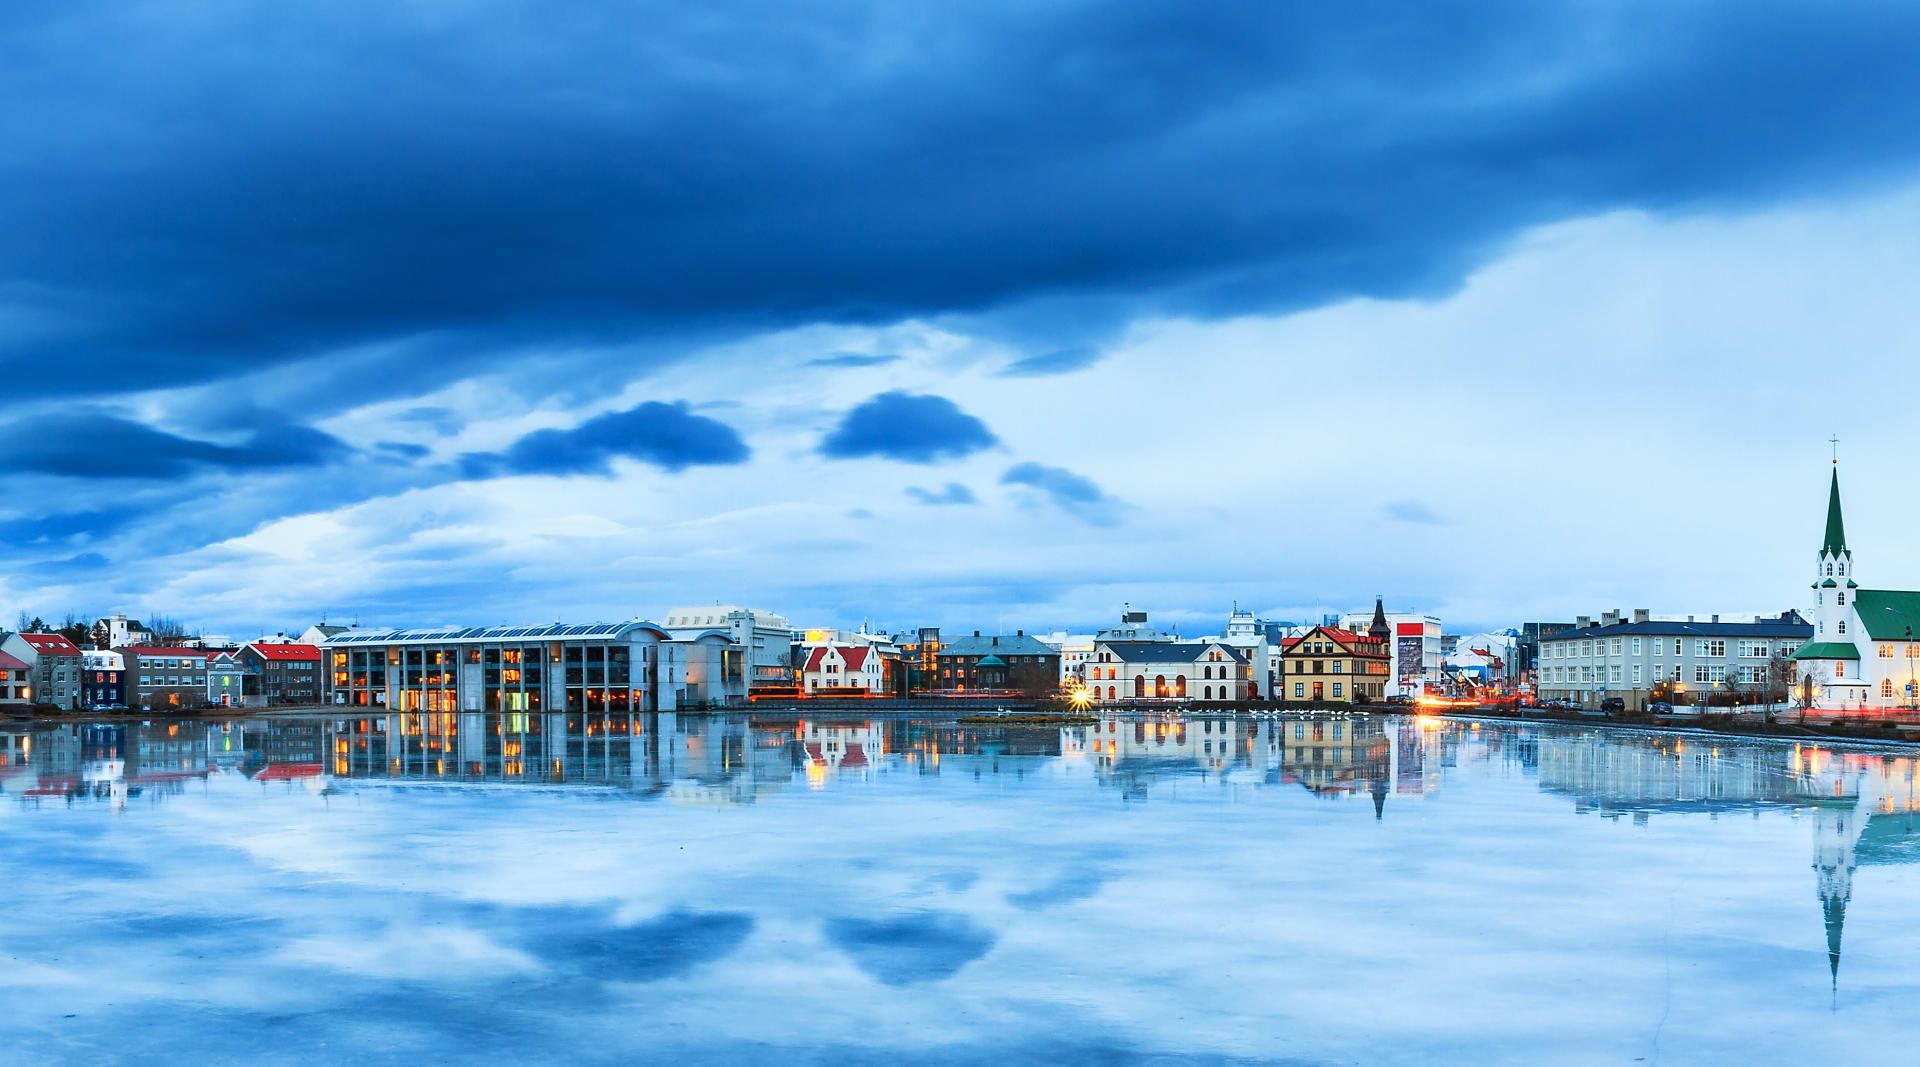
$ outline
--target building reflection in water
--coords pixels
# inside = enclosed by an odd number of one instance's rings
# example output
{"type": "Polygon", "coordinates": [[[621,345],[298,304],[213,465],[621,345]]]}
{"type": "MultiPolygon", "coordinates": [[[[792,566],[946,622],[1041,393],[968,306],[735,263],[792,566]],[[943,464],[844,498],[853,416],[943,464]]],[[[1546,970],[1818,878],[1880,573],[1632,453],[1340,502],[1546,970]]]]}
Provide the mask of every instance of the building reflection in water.
{"type": "Polygon", "coordinates": [[[1582,734],[1549,733],[1537,737],[1540,789],[1572,798],[1576,812],[1615,817],[1626,813],[1638,825],[1658,814],[1710,814],[1785,810],[1809,822],[1815,889],[1824,922],[1831,982],[1837,987],[1846,912],[1857,867],[1920,862],[1920,835],[1916,835],[1915,759],[1856,751],[1838,753],[1812,745],[1739,745],[1696,736],[1620,735],[1596,731],[1582,734]]]}
{"type": "Polygon", "coordinates": [[[891,774],[1019,778],[1044,768],[1082,769],[1130,803],[1189,780],[1228,792],[1286,789],[1329,801],[1365,797],[1380,820],[1395,799],[1417,800],[1439,791],[1447,774],[1464,764],[1496,764],[1531,779],[1543,793],[1567,798],[1576,814],[1633,820],[1774,811],[1808,822],[1814,894],[1825,926],[1831,980],[1837,987],[1846,914],[1858,868],[1920,862],[1914,758],[1685,736],[1558,728],[1496,727],[1395,715],[1108,716],[1093,724],[1062,727],[999,727],[904,719],[809,719],[723,715],[498,712],[385,714],[359,717],[31,724],[0,728],[0,796],[31,805],[158,803],[222,776],[239,776],[266,789],[324,791],[385,783],[436,783],[451,786],[521,785],[608,788],[680,805],[746,805],[777,791],[860,784],[891,774]]]}

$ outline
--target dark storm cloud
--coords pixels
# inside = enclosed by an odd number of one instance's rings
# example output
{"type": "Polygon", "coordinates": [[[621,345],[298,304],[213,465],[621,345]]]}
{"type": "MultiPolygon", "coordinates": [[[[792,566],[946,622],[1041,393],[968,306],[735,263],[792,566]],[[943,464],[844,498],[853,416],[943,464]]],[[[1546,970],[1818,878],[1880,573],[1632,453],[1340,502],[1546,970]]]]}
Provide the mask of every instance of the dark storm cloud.
{"type": "Polygon", "coordinates": [[[1024,358],[1008,365],[999,372],[1003,377],[1034,377],[1068,373],[1091,365],[1100,359],[1099,351],[1090,347],[1075,347],[1024,358]]]}
{"type": "Polygon", "coordinates": [[[1023,462],[1008,469],[1000,480],[1002,484],[1030,489],[1046,500],[1073,515],[1096,525],[1112,525],[1117,523],[1121,504],[1091,480],[1064,468],[1048,466],[1033,462],[1023,462]]]}
{"type": "Polygon", "coordinates": [[[745,462],[750,451],[730,425],[689,412],[685,403],[647,402],[627,411],[605,413],[566,430],[550,429],[527,434],[499,453],[469,453],[460,458],[461,473],[473,478],[584,473],[609,473],[614,458],[631,458],[675,473],[693,465],[725,465],[745,462]]]}
{"type": "Polygon", "coordinates": [[[1454,2],[1200,7],[1141,2],[953,5],[610,2],[602,0],[150,6],[103,0],[16,0],[0,17],[0,344],[13,396],[97,394],[217,380],[351,347],[376,370],[311,380],[311,404],[416,393],[521,351],[826,320],[874,322],[1059,299],[1213,314],[1446,290],[1520,226],[1617,207],[1704,208],[1897,174],[1920,155],[1920,128],[1897,103],[1920,92],[1920,8],[1904,5],[1454,2]]]}
{"type": "Polygon", "coordinates": [[[217,468],[233,471],[316,466],[345,458],[352,452],[343,442],[319,430],[295,425],[255,431],[243,445],[229,446],[176,435],[115,415],[93,413],[19,420],[0,427],[0,450],[14,470],[85,479],[168,479],[217,468]]]}
{"type": "Polygon", "coordinates": [[[917,486],[908,487],[904,492],[911,498],[924,505],[933,506],[973,505],[978,503],[977,497],[967,486],[956,482],[949,482],[943,489],[936,491],[917,486]]]}
{"type": "Polygon", "coordinates": [[[833,459],[886,458],[905,462],[928,463],[960,457],[998,445],[998,439],[979,419],[962,411],[948,398],[892,391],[874,396],[849,411],[820,444],[820,453],[833,459]]]}

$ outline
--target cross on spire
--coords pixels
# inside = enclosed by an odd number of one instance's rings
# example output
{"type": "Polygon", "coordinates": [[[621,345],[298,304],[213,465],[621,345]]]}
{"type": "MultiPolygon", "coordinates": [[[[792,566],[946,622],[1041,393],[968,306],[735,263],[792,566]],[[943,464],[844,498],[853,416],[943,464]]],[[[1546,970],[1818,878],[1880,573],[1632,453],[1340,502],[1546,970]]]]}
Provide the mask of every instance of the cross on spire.
{"type": "Polygon", "coordinates": [[[1837,466],[1837,447],[1839,440],[1837,435],[1832,435],[1829,440],[1832,450],[1832,463],[1837,466]]]}

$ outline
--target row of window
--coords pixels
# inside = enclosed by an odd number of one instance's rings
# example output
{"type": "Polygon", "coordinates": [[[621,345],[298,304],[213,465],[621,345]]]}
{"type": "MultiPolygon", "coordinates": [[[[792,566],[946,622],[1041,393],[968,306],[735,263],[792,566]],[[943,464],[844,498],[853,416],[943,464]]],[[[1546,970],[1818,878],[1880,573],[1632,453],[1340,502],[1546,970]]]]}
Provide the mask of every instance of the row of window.
{"type": "MultiPolygon", "coordinates": [[[[1595,655],[1643,655],[1643,648],[1650,649],[1652,655],[1663,655],[1670,643],[1674,656],[1684,655],[1684,639],[1659,637],[1648,639],[1637,637],[1627,639],[1617,638],[1549,643],[1543,647],[1543,659],[1589,658],[1595,655]]],[[[1775,651],[1790,652],[1795,646],[1786,643],[1776,644],[1762,639],[1735,641],[1735,655],[1741,658],[1766,658],[1775,651]]],[[[1694,639],[1694,656],[1705,658],[1722,658],[1727,655],[1728,641],[1720,638],[1694,639]]]]}
{"type": "MultiPolygon", "coordinates": [[[[1543,681],[1550,684],[1604,681],[1615,683],[1629,681],[1637,687],[1643,680],[1642,665],[1632,664],[1629,671],[1623,671],[1623,665],[1613,664],[1599,669],[1592,666],[1543,668],[1543,681]]],[[[1722,683],[1728,678],[1728,667],[1723,665],[1695,664],[1692,679],[1698,683],[1722,683]]],[[[1768,667],[1761,665],[1738,666],[1734,675],[1740,683],[1757,685],[1766,683],[1768,667]]],[[[1670,667],[1655,663],[1648,676],[1653,682],[1668,681],[1682,681],[1682,665],[1676,663],[1670,667]]]]}

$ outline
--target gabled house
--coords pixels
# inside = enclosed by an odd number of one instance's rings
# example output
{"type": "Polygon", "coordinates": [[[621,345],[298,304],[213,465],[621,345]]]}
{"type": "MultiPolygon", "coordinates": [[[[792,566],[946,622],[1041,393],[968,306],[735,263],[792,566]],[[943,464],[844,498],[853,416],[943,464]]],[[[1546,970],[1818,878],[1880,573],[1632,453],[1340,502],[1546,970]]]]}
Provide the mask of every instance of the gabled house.
{"type": "Polygon", "coordinates": [[[1392,674],[1386,638],[1323,625],[1283,642],[1279,699],[1286,702],[1339,703],[1370,702],[1384,699],[1392,674]]]}
{"type": "Polygon", "coordinates": [[[885,694],[886,690],[883,661],[878,651],[868,644],[854,645],[820,645],[809,651],[802,670],[803,692],[811,693],[822,690],[857,689],[869,693],[885,694]]]}
{"type": "Polygon", "coordinates": [[[30,664],[30,682],[36,703],[53,705],[64,710],[74,710],[80,706],[81,674],[81,650],[63,635],[55,633],[13,633],[0,640],[1,649],[30,664]]]}
{"type": "Polygon", "coordinates": [[[1142,700],[1237,702],[1247,699],[1250,682],[1250,665],[1246,654],[1225,642],[1097,641],[1092,655],[1081,670],[1088,695],[1100,702],[1142,700]]]}

